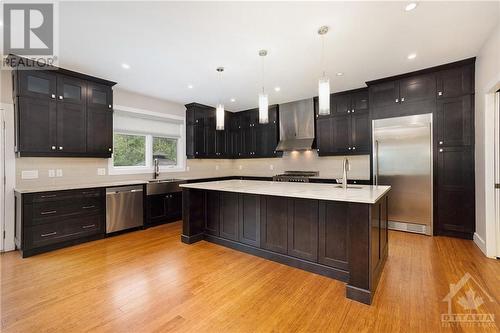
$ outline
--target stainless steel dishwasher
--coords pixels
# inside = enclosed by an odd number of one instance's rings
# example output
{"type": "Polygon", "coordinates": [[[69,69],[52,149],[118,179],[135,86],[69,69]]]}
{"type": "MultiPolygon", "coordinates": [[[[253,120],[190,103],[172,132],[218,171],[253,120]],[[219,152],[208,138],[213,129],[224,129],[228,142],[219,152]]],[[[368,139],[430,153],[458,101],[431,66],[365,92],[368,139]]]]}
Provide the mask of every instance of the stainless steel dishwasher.
{"type": "Polygon", "coordinates": [[[137,185],[135,186],[127,186],[108,188],[106,190],[106,233],[111,233],[136,227],[143,226],[144,222],[143,205],[143,185],[137,185]]]}

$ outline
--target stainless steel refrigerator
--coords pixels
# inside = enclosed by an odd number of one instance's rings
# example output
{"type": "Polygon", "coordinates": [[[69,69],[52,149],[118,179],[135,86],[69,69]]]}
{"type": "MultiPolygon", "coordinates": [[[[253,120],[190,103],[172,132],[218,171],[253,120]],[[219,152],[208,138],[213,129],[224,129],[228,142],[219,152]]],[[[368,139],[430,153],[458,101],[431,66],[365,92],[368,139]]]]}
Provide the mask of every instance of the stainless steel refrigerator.
{"type": "Polygon", "coordinates": [[[388,185],[392,187],[389,195],[388,208],[389,216],[389,228],[392,229],[432,235],[432,153],[432,114],[417,115],[373,120],[372,126],[373,130],[373,178],[376,185],[388,185]]]}

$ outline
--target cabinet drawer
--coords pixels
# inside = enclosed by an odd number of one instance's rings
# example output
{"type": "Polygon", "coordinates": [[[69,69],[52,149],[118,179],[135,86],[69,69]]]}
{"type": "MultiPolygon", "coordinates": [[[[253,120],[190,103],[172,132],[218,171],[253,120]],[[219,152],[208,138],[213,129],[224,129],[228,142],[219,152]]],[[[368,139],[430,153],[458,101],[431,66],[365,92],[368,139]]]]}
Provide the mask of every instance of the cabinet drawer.
{"type": "Polygon", "coordinates": [[[99,197],[79,197],[81,198],[68,199],[55,201],[39,202],[35,202],[31,205],[27,205],[25,212],[25,226],[56,222],[63,217],[68,217],[86,215],[90,215],[103,214],[103,200],[99,197]],[[31,212],[29,207],[32,207],[31,212]]]}
{"type": "Polygon", "coordinates": [[[31,227],[27,227],[25,230],[25,242],[24,247],[25,249],[34,248],[61,242],[68,240],[75,239],[100,233],[103,219],[102,215],[97,215],[93,216],[89,216],[68,219],[58,222],[38,225],[31,227]]]}
{"type": "Polygon", "coordinates": [[[98,197],[103,195],[102,189],[99,188],[95,189],[85,189],[65,191],[58,191],[42,192],[33,194],[27,196],[27,202],[42,202],[55,201],[67,199],[72,199],[82,197],[98,197]]]}

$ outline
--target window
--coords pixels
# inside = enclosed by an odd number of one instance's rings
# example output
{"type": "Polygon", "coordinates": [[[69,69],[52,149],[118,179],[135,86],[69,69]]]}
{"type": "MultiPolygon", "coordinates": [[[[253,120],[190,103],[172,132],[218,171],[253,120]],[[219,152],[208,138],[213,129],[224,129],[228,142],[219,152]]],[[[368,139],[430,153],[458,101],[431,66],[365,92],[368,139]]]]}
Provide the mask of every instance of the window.
{"type": "Polygon", "coordinates": [[[113,153],[112,157],[109,161],[108,171],[111,175],[115,174],[154,173],[154,160],[158,159],[161,172],[178,171],[184,171],[185,161],[184,140],[185,130],[183,118],[178,119],[173,116],[168,116],[155,114],[153,115],[128,111],[127,112],[116,110],[113,116],[114,133],[113,138],[113,153]]]}
{"type": "Polygon", "coordinates": [[[127,167],[146,166],[146,136],[142,135],[134,135],[130,134],[114,133],[113,140],[114,153],[113,154],[113,165],[116,167],[127,167]]]}

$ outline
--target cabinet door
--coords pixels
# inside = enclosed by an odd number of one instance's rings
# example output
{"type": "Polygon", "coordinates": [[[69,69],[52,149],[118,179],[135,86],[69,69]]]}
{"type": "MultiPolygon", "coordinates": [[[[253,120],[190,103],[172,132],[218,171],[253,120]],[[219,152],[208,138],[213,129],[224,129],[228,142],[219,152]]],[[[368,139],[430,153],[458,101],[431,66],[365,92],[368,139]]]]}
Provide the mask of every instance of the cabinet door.
{"type": "Polygon", "coordinates": [[[207,191],[206,202],[207,208],[206,210],[207,214],[205,220],[205,232],[215,236],[219,236],[220,207],[220,202],[219,198],[221,192],[211,191],[207,191]]]}
{"type": "Polygon", "coordinates": [[[342,202],[337,202],[326,201],[320,202],[319,211],[319,250],[318,259],[319,263],[345,270],[348,270],[348,247],[347,240],[349,239],[348,230],[348,223],[345,223],[349,220],[348,207],[348,203],[342,202]]]}
{"type": "Polygon", "coordinates": [[[275,155],[275,149],[277,145],[277,137],[276,124],[270,123],[266,125],[258,125],[255,129],[255,157],[271,157],[275,155]]]}
{"type": "Polygon", "coordinates": [[[147,196],[147,215],[148,223],[151,224],[160,223],[166,220],[167,216],[167,206],[168,194],[158,194],[160,195],[147,196]]]}
{"type": "Polygon", "coordinates": [[[328,154],[333,152],[333,136],[332,117],[326,118],[319,117],[316,121],[316,135],[318,151],[318,155],[323,155],[328,154]]]}
{"type": "Polygon", "coordinates": [[[56,134],[57,104],[55,100],[49,99],[39,99],[20,96],[19,98],[18,109],[15,111],[18,118],[18,131],[17,136],[18,140],[18,151],[23,152],[33,152],[37,153],[44,152],[52,152],[56,151],[56,134]]]}
{"type": "Polygon", "coordinates": [[[318,200],[298,199],[289,199],[288,218],[288,254],[292,256],[311,261],[317,262],[318,258],[318,200]]]}
{"type": "Polygon", "coordinates": [[[220,235],[221,237],[237,241],[238,239],[238,220],[239,216],[238,211],[238,193],[222,192],[220,194],[220,207],[221,211],[220,220],[220,235]]]}
{"type": "Polygon", "coordinates": [[[205,150],[205,156],[208,157],[216,157],[216,140],[217,132],[215,128],[215,123],[214,126],[209,126],[205,127],[204,131],[205,133],[205,141],[206,139],[205,145],[206,149],[205,150]]]}
{"type": "Polygon", "coordinates": [[[57,148],[58,152],[77,153],[86,152],[86,118],[85,105],[81,104],[61,102],[57,102],[57,148]]]}
{"type": "Polygon", "coordinates": [[[412,103],[420,102],[430,100],[435,101],[436,81],[435,74],[428,74],[426,75],[421,75],[407,78],[400,80],[400,101],[402,105],[412,103]]]}
{"type": "Polygon", "coordinates": [[[239,204],[239,241],[243,243],[257,247],[260,247],[260,195],[245,194],[241,194],[239,204]]]}
{"type": "Polygon", "coordinates": [[[168,196],[168,201],[167,212],[168,218],[172,219],[181,218],[182,214],[182,192],[173,192],[175,193],[170,193],[168,196]]]}
{"type": "Polygon", "coordinates": [[[368,112],[355,112],[351,114],[351,147],[353,153],[369,153],[371,145],[370,144],[370,138],[371,134],[370,121],[368,112]]]}
{"type": "Polygon", "coordinates": [[[57,98],[58,102],[62,102],[66,104],[75,104],[85,106],[86,104],[86,89],[87,85],[86,81],[80,80],[75,78],[62,75],[57,75],[57,98]]]}
{"type": "Polygon", "coordinates": [[[192,122],[191,124],[186,124],[186,156],[189,157],[194,157],[195,155],[195,146],[194,148],[195,142],[195,126],[192,122]]]}
{"type": "Polygon", "coordinates": [[[398,81],[392,81],[373,85],[369,87],[369,92],[370,108],[374,109],[381,108],[390,108],[397,107],[399,100],[399,86],[398,81]]]}
{"type": "Polygon", "coordinates": [[[19,80],[18,84],[19,90],[19,95],[25,97],[29,97],[43,99],[56,99],[57,89],[56,85],[57,77],[55,73],[48,72],[36,70],[32,71],[26,70],[18,70],[19,80]]]}
{"type": "Polygon", "coordinates": [[[369,109],[368,96],[368,89],[364,89],[364,90],[353,93],[351,99],[351,112],[367,111],[369,109]]]}
{"type": "Polygon", "coordinates": [[[456,232],[467,233],[471,236],[475,228],[474,160],[474,155],[473,150],[469,147],[444,147],[439,149],[438,153],[437,198],[435,205],[437,208],[437,229],[456,232]]]}
{"type": "Polygon", "coordinates": [[[111,87],[90,82],[87,82],[87,105],[90,107],[100,108],[107,109],[113,109],[113,102],[112,98],[113,96],[111,87]]]}
{"type": "Polygon", "coordinates": [[[437,98],[443,98],[456,97],[461,96],[467,94],[474,94],[474,65],[469,65],[464,67],[456,68],[451,69],[439,72],[437,75],[437,98]]]}
{"type": "Polygon", "coordinates": [[[344,94],[332,95],[331,100],[330,98],[332,110],[331,108],[331,114],[347,114],[351,109],[351,94],[346,93],[344,94]]]}
{"type": "MultiPolygon", "coordinates": [[[[228,151],[227,144],[229,137],[228,130],[226,129],[224,130],[217,130],[216,133],[216,151],[215,153],[216,157],[225,157],[227,156],[229,152],[228,151]]],[[[227,122],[225,126],[229,125],[227,124],[227,122]]]]}
{"type": "Polygon", "coordinates": [[[195,157],[202,157],[206,155],[205,146],[205,129],[202,123],[195,123],[194,128],[194,153],[195,157]]]}
{"type": "Polygon", "coordinates": [[[249,126],[242,128],[242,138],[243,148],[241,152],[241,156],[244,157],[250,157],[254,155],[255,149],[255,138],[254,131],[253,124],[249,124],[249,126]]]}
{"type": "Polygon", "coordinates": [[[113,143],[113,113],[111,109],[88,107],[87,110],[87,132],[86,136],[87,140],[87,153],[106,154],[111,155],[113,143]]]}
{"type": "Polygon", "coordinates": [[[287,254],[288,244],[288,236],[287,232],[288,226],[288,201],[286,197],[263,196],[261,202],[261,247],[268,250],[284,254],[287,254]]]}
{"type": "Polygon", "coordinates": [[[350,115],[346,115],[344,116],[336,116],[331,118],[332,124],[333,135],[332,144],[332,153],[344,153],[351,152],[350,139],[350,115]]]}
{"type": "Polygon", "coordinates": [[[441,99],[437,103],[437,115],[438,137],[438,146],[472,146],[474,141],[473,136],[474,125],[473,104],[472,106],[473,100],[471,95],[465,95],[461,97],[441,99]]]}

